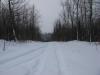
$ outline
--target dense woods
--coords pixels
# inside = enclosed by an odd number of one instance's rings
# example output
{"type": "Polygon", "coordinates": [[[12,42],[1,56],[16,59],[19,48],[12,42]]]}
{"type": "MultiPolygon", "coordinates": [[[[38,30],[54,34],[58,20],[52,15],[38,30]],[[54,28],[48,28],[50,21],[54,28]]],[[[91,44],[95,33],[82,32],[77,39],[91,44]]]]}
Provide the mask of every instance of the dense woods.
{"type": "Polygon", "coordinates": [[[100,1],[96,0],[66,0],[66,1],[61,3],[62,5],[63,10],[60,18],[58,18],[60,19],[56,21],[53,34],[52,37],[53,35],[53,40],[60,41],[76,40],[87,41],[91,41],[89,42],[96,41],[100,41],[100,1]]]}
{"type": "Polygon", "coordinates": [[[52,41],[50,40],[57,41],[68,41],[72,40],[89,41],[89,42],[96,41],[100,41],[100,1],[96,0],[66,0],[66,1],[61,3],[62,9],[63,9],[59,18],[59,19],[56,20],[53,33],[49,35],[47,35],[41,34],[40,29],[38,25],[39,23],[38,19],[38,15],[34,5],[31,7],[26,6],[28,5],[28,4],[26,0],[0,0],[0,39],[11,40],[16,40],[14,41],[21,40],[29,40],[46,41],[52,41]]]}
{"type": "Polygon", "coordinates": [[[26,1],[24,0],[7,0],[3,1],[5,0],[0,0],[0,39],[11,40],[16,40],[14,41],[21,40],[40,40],[40,30],[38,26],[38,18],[37,14],[38,15],[34,6],[33,6],[29,8],[27,5],[28,5],[26,1]]]}

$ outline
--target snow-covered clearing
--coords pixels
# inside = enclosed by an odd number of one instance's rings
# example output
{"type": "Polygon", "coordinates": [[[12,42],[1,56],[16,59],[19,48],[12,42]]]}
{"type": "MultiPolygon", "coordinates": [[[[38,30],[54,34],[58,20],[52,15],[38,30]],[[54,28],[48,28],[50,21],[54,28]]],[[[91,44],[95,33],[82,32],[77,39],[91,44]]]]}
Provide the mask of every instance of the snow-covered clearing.
{"type": "Polygon", "coordinates": [[[2,51],[3,46],[3,42],[1,39],[0,44],[0,75],[100,75],[100,46],[99,44],[95,45],[95,43],[91,43],[91,44],[87,42],[74,41],[66,42],[49,42],[45,43],[39,42],[26,42],[22,43],[16,42],[18,43],[10,42],[6,42],[6,51],[2,51]]]}

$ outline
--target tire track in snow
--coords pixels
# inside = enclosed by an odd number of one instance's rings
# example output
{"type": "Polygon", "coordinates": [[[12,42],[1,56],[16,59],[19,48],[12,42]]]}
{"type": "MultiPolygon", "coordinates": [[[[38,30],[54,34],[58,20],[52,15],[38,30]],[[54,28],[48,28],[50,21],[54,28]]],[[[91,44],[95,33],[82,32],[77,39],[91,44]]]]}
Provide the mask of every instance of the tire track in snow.
{"type": "MultiPolygon", "coordinates": [[[[20,56],[17,58],[13,60],[12,59],[4,63],[0,64],[0,69],[1,73],[3,71],[9,70],[7,69],[12,69],[12,68],[20,65],[26,63],[33,61],[33,63],[35,59],[36,61],[45,51],[46,46],[47,48],[47,44],[44,46],[40,47],[36,49],[38,51],[33,52],[35,51],[32,51],[25,55],[25,53],[23,57],[22,54],[20,58],[20,56]]],[[[33,64],[33,66],[34,66],[34,65],[33,64]]]]}
{"type": "Polygon", "coordinates": [[[48,53],[48,47],[46,47],[44,52],[42,56],[40,57],[40,61],[37,66],[36,71],[35,70],[34,75],[41,75],[41,74],[44,69],[46,63],[46,59],[47,59],[46,55],[48,55],[47,51],[48,53]],[[47,49],[46,50],[46,48],[47,48],[47,49]]]}
{"type": "Polygon", "coordinates": [[[41,57],[43,59],[40,61],[40,64],[38,65],[38,67],[37,67],[37,71],[35,72],[34,75],[47,75],[48,74],[48,75],[52,75],[52,73],[49,72],[53,72],[54,73],[54,75],[62,75],[62,69],[61,69],[61,64],[57,54],[58,55],[56,51],[57,49],[55,48],[55,45],[52,45],[50,46],[50,44],[49,44],[49,47],[48,46],[43,56],[41,57]],[[48,73],[49,73],[49,74],[48,73]]]}
{"type": "MultiPolygon", "coordinates": [[[[4,54],[8,54],[13,52],[15,53],[15,52],[19,52],[17,50],[13,50],[13,49],[9,50],[9,46],[12,47],[13,45],[11,46],[11,45],[8,45],[6,46],[6,49],[8,48],[8,50],[4,51],[0,53],[0,57],[2,57],[4,54]]],[[[38,46],[38,43],[33,43],[34,45],[32,46],[37,47],[38,46]]],[[[20,46],[17,44],[17,47],[14,45],[14,49],[15,49],[20,46]]],[[[23,44],[27,46],[30,46],[30,45],[27,45],[27,43],[23,44]]],[[[22,49],[24,49],[22,45],[22,49]]],[[[39,44],[40,46],[41,44],[39,44]]],[[[29,43],[30,44],[30,43],[29,43]]],[[[32,44],[31,44],[32,45],[32,44]]]]}
{"type": "Polygon", "coordinates": [[[61,75],[69,75],[67,69],[68,71],[67,66],[66,64],[68,63],[65,63],[64,54],[63,56],[62,49],[56,46],[55,45],[56,50],[55,48],[57,57],[59,63],[57,64],[59,64],[60,72],[61,75]],[[60,49],[57,49],[58,48],[60,49]]]}
{"type": "Polygon", "coordinates": [[[39,58],[42,54],[45,51],[42,50],[36,53],[34,53],[34,54],[33,53],[8,62],[2,65],[0,65],[0,71],[3,71],[3,70],[6,71],[6,70],[11,69],[17,66],[23,65],[22,64],[25,64],[30,62],[33,61],[33,64],[35,61],[38,61],[39,58]],[[34,56],[32,56],[33,54],[34,56]],[[35,54],[35,55],[34,55],[35,54]]]}
{"type": "Polygon", "coordinates": [[[24,53],[20,54],[21,55],[16,55],[14,58],[12,55],[12,58],[5,59],[1,60],[3,59],[0,59],[0,65],[7,63],[7,62],[15,60],[22,57],[30,54],[39,50],[42,50],[40,49],[47,47],[44,45],[42,46],[37,48],[24,53]]]}
{"type": "Polygon", "coordinates": [[[57,49],[55,47],[54,50],[57,62],[58,69],[59,73],[57,74],[62,75],[60,64],[60,63],[57,53],[57,49]]]}
{"type": "Polygon", "coordinates": [[[37,63],[38,64],[34,66],[36,67],[32,66],[32,67],[30,75],[41,75],[41,73],[43,69],[44,68],[46,63],[45,64],[47,57],[45,56],[49,54],[46,53],[48,52],[48,48],[50,46],[45,47],[44,51],[41,55],[37,63]]]}

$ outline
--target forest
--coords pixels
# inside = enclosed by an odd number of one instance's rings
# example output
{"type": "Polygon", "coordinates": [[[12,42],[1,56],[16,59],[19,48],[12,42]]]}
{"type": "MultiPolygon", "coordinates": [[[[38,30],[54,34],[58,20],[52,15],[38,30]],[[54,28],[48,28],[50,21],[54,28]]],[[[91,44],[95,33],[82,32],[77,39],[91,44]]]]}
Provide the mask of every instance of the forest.
{"type": "Polygon", "coordinates": [[[59,41],[65,41],[74,40],[87,41],[91,42],[94,41],[99,41],[100,43],[100,2],[96,0],[66,0],[65,2],[61,3],[63,9],[62,13],[60,17],[55,23],[55,25],[53,35],[53,39],[59,41]]]}
{"type": "Polygon", "coordinates": [[[97,0],[66,0],[63,2],[61,2],[61,6],[63,10],[62,10],[60,15],[58,19],[55,21],[54,25],[54,29],[52,33],[47,33],[50,35],[46,35],[44,36],[43,32],[42,34],[39,25],[39,19],[38,15],[37,10],[36,11],[34,4],[32,7],[28,7],[27,5],[27,1],[25,0],[0,0],[0,39],[8,40],[9,41],[13,40],[18,41],[24,41],[28,40],[39,41],[44,41],[44,37],[46,41],[67,41],[74,40],[87,41],[91,42],[96,41],[100,42],[100,2],[97,0]]]}
{"type": "Polygon", "coordinates": [[[20,40],[18,41],[23,40],[40,40],[40,31],[38,25],[38,20],[37,20],[38,18],[36,10],[34,6],[33,6],[29,8],[27,5],[27,1],[23,0],[8,0],[2,1],[0,0],[0,39],[11,40],[16,40],[14,41],[20,40]]]}

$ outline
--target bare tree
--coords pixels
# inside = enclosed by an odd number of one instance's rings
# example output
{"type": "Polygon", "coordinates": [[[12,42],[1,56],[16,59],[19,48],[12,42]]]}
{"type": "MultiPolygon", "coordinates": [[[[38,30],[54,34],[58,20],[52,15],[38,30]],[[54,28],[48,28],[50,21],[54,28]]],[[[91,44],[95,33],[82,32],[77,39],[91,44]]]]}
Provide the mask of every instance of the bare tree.
{"type": "Polygon", "coordinates": [[[17,40],[15,29],[15,16],[13,6],[13,0],[8,0],[9,10],[9,18],[10,22],[9,20],[11,27],[12,31],[11,29],[12,32],[8,34],[12,34],[11,35],[10,37],[15,39],[13,40],[17,40]]]}

